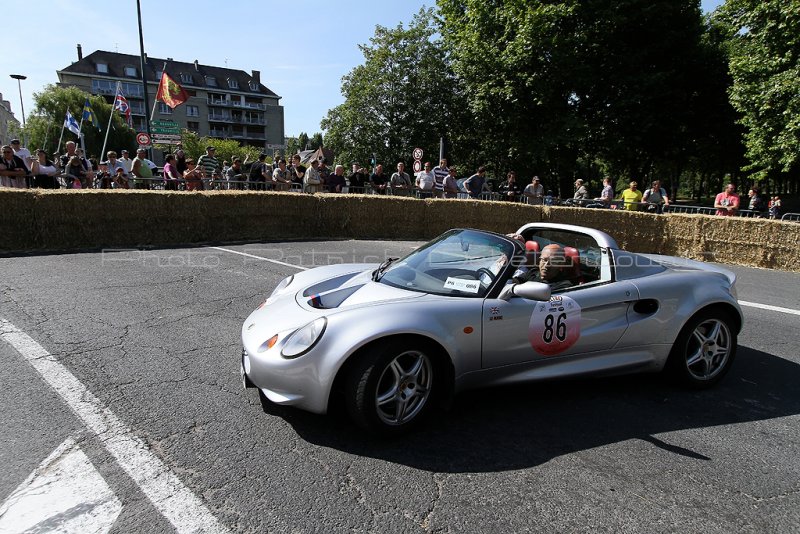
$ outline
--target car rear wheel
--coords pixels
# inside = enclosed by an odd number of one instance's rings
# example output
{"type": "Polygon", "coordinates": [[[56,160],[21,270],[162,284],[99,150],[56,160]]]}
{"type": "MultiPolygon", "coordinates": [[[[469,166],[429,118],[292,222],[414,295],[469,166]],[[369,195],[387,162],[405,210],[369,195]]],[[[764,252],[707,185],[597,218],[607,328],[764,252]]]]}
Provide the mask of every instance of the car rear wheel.
{"type": "Polygon", "coordinates": [[[369,348],[349,372],[346,391],[348,411],[355,422],[363,428],[385,434],[398,434],[406,431],[420,422],[429,411],[433,403],[433,398],[437,377],[436,368],[432,350],[424,345],[399,347],[383,344],[369,348]]]}
{"type": "Polygon", "coordinates": [[[697,314],[688,322],[679,335],[669,356],[668,369],[675,378],[685,385],[695,388],[709,387],[717,383],[728,371],[733,363],[737,346],[737,335],[730,315],[722,311],[711,310],[697,314]]]}

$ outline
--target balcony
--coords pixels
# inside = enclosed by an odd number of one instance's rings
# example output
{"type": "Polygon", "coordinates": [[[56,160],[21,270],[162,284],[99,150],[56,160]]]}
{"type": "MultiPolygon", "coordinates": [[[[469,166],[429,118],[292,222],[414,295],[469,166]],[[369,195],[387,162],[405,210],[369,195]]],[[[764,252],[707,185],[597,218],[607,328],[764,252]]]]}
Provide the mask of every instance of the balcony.
{"type": "Polygon", "coordinates": [[[233,116],[225,114],[218,114],[210,113],[208,116],[208,122],[234,122],[233,116]]]}
{"type": "Polygon", "coordinates": [[[207,101],[208,105],[217,106],[232,107],[261,110],[266,110],[266,105],[260,103],[246,102],[242,102],[241,100],[231,99],[224,99],[207,97],[207,101]]]}
{"type": "Polygon", "coordinates": [[[211,137],[224,138],[228,138],[230,133],[228,130],[224,129],[210,129],[209,132],[209,136],[211,137]]]}
{"type": "Polygon", "coordinates": [[[243,117],[240,122],[250,125],[265,125],[266,123],[265,119],[261,118],[249,117],[243,117]]]}

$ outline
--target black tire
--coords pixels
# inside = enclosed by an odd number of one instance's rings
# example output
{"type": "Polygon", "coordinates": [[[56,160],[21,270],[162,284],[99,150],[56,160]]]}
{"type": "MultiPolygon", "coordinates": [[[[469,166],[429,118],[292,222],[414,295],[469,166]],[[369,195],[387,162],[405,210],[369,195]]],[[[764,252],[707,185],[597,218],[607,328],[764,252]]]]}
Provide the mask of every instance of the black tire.
{"type": "Polygon", "coordinates": [[[430,412],[435,402],[435,396],[442,386],[438,382],[441,376],[436,365],[435,349],[422,342],[414,342],[406,344],[380,343],[367,348],[350,369],[347,376],[345,396],[348,413],[356,424],[367,430],[384,435],[396,435],[406,432],[420,423],[430,412]]]}
{"type": "Polygon", "coordinates": [[[665,369],[673,379],[682,385],[694,389],[703,389],[713,386],[722,379],[732,366],[737,351],[737,335],[733,318],[726,311],[714,309],[700,312],[691,318],[681,331],[672,348],[665,369]]]}

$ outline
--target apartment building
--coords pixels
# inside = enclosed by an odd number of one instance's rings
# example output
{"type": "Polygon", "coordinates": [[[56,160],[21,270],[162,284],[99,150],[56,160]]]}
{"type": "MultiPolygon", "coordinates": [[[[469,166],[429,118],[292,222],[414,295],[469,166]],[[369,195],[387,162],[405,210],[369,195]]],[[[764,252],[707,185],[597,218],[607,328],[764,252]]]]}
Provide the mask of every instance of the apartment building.
{"type": "Polygon", "coordinates": [[[236,140],[241,143],[264,148],[275,148],[284,144],[284,109],[279,102],[281,97],[261,83],[259,71],[254,70],[249,74],[241,70],[203,65],[196,60],[190,63],[146,56],[145,73],[149,101],[145,103],[141,75],[140,56],[98,50],[83,58],[81,45],[77,46],[77,62],[57,72],[60,86],[75,86],[94,95],[103,95],[111,103],[114,98],[118,81],[132,111],[133,128],[139,131],[146,131],[146,122],[150,116],[163,69],[191,95],[187,102],[173,110],[161,102],[156,103],[154,119],[172,120],[180,126],[203,136],[236,140]]]}

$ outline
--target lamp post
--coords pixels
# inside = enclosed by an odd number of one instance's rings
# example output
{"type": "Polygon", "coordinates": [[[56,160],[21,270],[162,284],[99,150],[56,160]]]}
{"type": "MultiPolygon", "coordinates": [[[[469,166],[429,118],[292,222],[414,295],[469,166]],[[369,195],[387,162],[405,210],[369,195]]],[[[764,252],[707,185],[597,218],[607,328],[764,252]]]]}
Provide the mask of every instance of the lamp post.
{"type": "Polygon", "coordinates": [[[27,77],[23,75],[19,74],[11,74],[10,77],[18,81],[18,85],[22,117],[23,127],[23,146],[27,146],[25,134],[25,128],[26,126],[25,121],[25,117],[23,101],[21,89],[21,80],[25,80],[27,77]]]}

